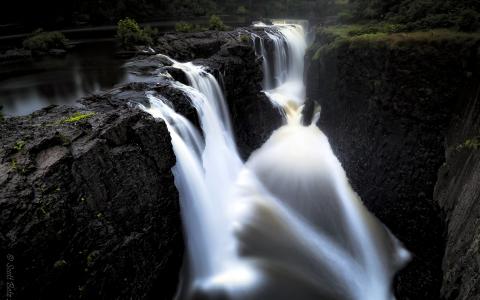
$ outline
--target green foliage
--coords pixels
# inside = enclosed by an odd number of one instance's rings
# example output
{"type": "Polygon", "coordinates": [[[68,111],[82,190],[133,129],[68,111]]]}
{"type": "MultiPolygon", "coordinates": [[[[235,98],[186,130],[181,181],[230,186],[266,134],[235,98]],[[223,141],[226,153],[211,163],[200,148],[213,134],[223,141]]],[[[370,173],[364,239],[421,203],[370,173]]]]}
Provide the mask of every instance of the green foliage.
{"type": "Polygon", "coordinates": [[[150,26],[145,26],[144,30],[143,28],[145,35],[146,35],[152,39],[153,42],[155,40],[160,36],[159,31],[157,28],[154,28],[150,26]]]}
{"type": "Polygon", "coordinates": [[[10,165],[12,170],[16,171],[18,167],[17,161],[15,158],[11,160],[10,165]]]}
{"type": "Polygon", "coordinates": [[[388,47],[392,48],[414,43],[421,44],[430,44],[438,46],[454,44],[473,45],[480,42],[480,33],[469,33],[446,29],[436,29],[414,32],[404,32],[405,25],[381,23],[374,25],[347,25],[324,27],[320,27],[317,31],[316,43],[312,45],[309,50],[313,60],[317,60],[321,59],[340,47],[345,46],[352,48],[369,43],[371,47],[388,47]]]}
{"type": "Polygon", "coordinates": [[[187,33],[193,32],[197,32],[202,31],[202,29],[199,25],[195,25],[191,23],[183,22],[178,22],[177,24],[176,22],[175,28],[176,32],[187,33]]]}
{"type": "Polygon", "coordinates": [[[459,151],[466,149],[471,150],[480,150],[480,137],[473,137],[475,138],[467,139],[466,141],[461,144],[457,146],[456,150],[459,151]]]}
{"type": "Polygon", "coordinates": [[[5,24],[16,23],[41,26],[54,25],[63,26],[67,24],[77,24],[102,25],[109,24],[127,16],[141,22],[153,16],[159,20],[165,19],[170,20],[173,16],[180,20],[189,17],[217,15],[247,15],[253,18],[280,18],[284,17],[295,18],[319,18],[323,16],[337,15],[338,6],[344,6],[348,0],[261,0],[257,1],[235,0],[82,0],[58,1],[48,0],[46,1],[31,1],[28,11],[17,1],[10,1],[14,9],[6,8],[0,10],[1,21],[5,24]]]}
{"type": "Polygon", "coordinates": [[[47,51],[51,49],[65,49],[67,45],[68,41],[62,33],[58,32],[45,32],[41,29],[39,29],[34,32],[28,38],[23,41],[23,47],[30,50],[35,51],[47,51]]]}
{"type": "Polygon", "coordinates": [[[351,27],[346,27],[349,36],[357,36],[366,34],[389,33],[395,33],[404,32],[406,29],[405,25],[397,24],[381,23],[377,23],[379,24],[370,24],[361,26],[357,25],[349,26],[351,27]]]}
{"type": "Polygon", "coordinates": [[[153,45],[152,29],[144,30],[146,29],[141,28],[139,24],[133,19],[129,18],[125,18],[118,22],[117,31],[117,37],[120,41],[121,45],[126,48],[130,48],[136,45],[153,45]]]}
{"type": "Polygon", "coordinates": [[[18,151],[18,152],[22,150],[23,150],[24,146],[25,148],[26,142],[22,140],[17,140],[13,148],[14,148],[14,150],[18,151]]]}
{"type": "Polygon", "coordinates": [[[187,33],[192,32],[197,32],[207,30],[209,30],[224,31],[229,29],[223,22],[221,18],[216,15],[212,15],[209,20],[208,27],[206,28],[202,28],[201,26],[190,23],[184,22],[180,22],[176,23],[175,28],[177,32],[187,33]]]}
{"type": "Polygon", "coordinates": [[[476,0],[445,0],[441,1],[433,0],[352,0],[352,12],[357,21],[363,20],[382,21],[405,24],[410,31],[422,29],[441,28],[452,28],[463,31],[475,31],[480,29],[480,1],[476,0]]]}
{"type": "Polygon", "coordinates": [[[223,31],[228,30],[228,28],[223,22],[221,18],[216,15],[212,15],[209,20],[209,28],[210,30],[223,31]]]}
{"type": "Polygon", "coordinates": [[[78,112],[65,119],[61,120],[60,123],[65,124],[76,123],[80,121],[83,121],[94,116],[96,113],[93,112],[89,113],[82,113],[78,112]]]}
{"type": "Polygon", "coordinates": [[[16,159],[14,158],[13,158],[10,163],[10,165],[11,169],[21,175],[25,175],[27,171],[26,167],[18,163],[16,159]]]}
{"type": "Polygon", "coordinates": [[[251,38],[250,36],[246,34],[243,34],[239,36],[239,41],[246,44],[251,42],[251,38]]]}

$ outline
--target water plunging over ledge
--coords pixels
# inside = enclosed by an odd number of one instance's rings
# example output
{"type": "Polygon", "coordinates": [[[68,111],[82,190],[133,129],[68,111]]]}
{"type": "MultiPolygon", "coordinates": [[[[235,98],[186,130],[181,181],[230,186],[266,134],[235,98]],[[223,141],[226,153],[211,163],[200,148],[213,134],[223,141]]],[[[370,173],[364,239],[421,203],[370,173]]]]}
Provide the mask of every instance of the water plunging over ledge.
{"type": "Polygon", "coordinates": [[[264,85],[265,93],[286,115],[285,125],[273,133],[269,140],[244,163],[237,152],[225,99],[217,81],[203,66],[173,61],[175,67],[184,71],[191,85],[173,84],[188,95],[198,114],[203,135],[185,118],[174,111],[167,99],[149,94],[150,107],[140,106],[144,110],[167,123],[178,163],[173,170],[180,198],[187,248],[181,286],[177,295],[178,299],[340,299],[382,300],[393,298],[390,285],[394,274],[408,259],[409,255],[381,223],[368,212],[350,186],[344,170],[333,153],[327,138],[314,124],[305,127],[301,123],[301,110],[305,97],[303,78],[303,58],[306,47],[304,28],[298,24],[255,25],[264,30],[264,34],[251,33],[258,55],[263,57],[265,74],[264,85]],[[273,51],[269,52],[268,43],[273,43],[273,51]]]}

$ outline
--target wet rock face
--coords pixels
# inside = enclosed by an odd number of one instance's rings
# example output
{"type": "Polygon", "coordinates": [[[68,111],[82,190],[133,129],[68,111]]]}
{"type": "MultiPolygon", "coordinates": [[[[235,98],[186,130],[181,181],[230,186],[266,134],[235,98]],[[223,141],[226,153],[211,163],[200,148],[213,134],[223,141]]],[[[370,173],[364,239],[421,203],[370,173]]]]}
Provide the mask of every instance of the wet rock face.
{"type": "Polygon", "coordinates": [[[200,60],[197,62],[207,65],[213,70],[218,70],[214,73],[223,85],[231,116],[232,123],[239,151],[242,158],[246,160],[252,152],[264,144],[274,130],[278,128],[282,125],[282,113],[271,102],[262,91],[261,84],[263,80],[262,61],[256,57],[255,52],[250,43],[227,43],[221,48],[220,52],[206,61],[200,60]]]}
{"type": "MultiPolygon", "coordinates": [[[[101,299],[134,298],[170,299],[174,292],[182,257],[182,241],[178,197],[170,170],[175,163],[175,157],[171,148],[169,134],[164,123],[155,120],[138,109],[129,107],[125,102],[117,107],[109,105],[106,96],[89,99],[98,103],[81,109],[62,107],[47,108],[27,117],[8,119],[0,125],[2,148],[0,155],[1,168],[0,191],[0,232],[2,260],[10,253],[14,258],[16,295],[17,299],[101,299]]],[[[2,277],[2,292],[6,284],[2,277]]]]}
{"type": "MultiPolygon", "coordinates": [[[[452,224],[452,219],[445,220],[433,191],[437,180],[437,171],[444,161],[445,138],[455,105],[462,99],[463,91],[472,88],[464,85],[472,75],[476,51],[474,45],[452,44],[446,46],[411,43],[397,47],[373,43],[355,45],[343,44],[333,48],[315,60],[312,52],[308,58],[307,85],[310,99],[318,102],[323,107],[319,125],[329,138],[331,145],[346,171],[353,186],[371,211],[385,223],[413,254],[413,261],[397,277],[395,286],[398,299],[438,299],[442,280],[442,259],[444,250],[444,227],[448,226],[449,235],[447,245],[453,241],[457,248],[448,249],[443,268],[451,266],[458,256],[468,252],[468,248],[458,248],[458,238],[453,235],[452,228],[458,228],[460,217],[452,224]]],[[[444,287],[445,291],[472,281],[456,274],[457,283],[452,283],[453,277],[447,280],[452,284],[444,287]]],[[[458,186],[469,186],[466,180],[458,186]]]]}

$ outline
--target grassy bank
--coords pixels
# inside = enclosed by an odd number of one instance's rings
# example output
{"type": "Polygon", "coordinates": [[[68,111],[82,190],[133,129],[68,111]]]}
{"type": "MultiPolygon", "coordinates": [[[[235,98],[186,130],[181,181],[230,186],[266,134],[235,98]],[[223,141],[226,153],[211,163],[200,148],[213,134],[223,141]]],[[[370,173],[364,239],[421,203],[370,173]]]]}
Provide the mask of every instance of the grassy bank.
{"type": "Polygon", "coordinates": [[[310,51],[314,51],[313,58],[315,60],[321,59],[322,55],[329,51],[342,46],[353,47],[365,45],[367,43],[374,47],[400,47],[413,44],[420,45],[448,46],[450,44],[464,44],[468,48],[474,44],[480,42],[480,32],[476,32],[470,33],[457,31],[450,29],[434,29],[422,31],[409,32],[403,31],[403,26],[396,24],[381,24],[377,25],[345,25],[325,27],[318,28],[316,41],[312,46],[310,51]]]}

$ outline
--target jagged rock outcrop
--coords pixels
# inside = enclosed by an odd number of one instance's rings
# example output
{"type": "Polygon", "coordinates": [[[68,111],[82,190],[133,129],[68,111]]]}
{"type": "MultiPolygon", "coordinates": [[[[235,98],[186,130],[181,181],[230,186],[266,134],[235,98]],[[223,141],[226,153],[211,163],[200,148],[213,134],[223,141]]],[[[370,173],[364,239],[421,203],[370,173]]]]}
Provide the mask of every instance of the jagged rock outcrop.
{"type": "MultiPolygon", "coordinates": [[[[2,259],[9,253],[13,256],[15,295],[16,299],[170,299],[174,293],[183,250],[178,197],[170,170],[175,165],[175,157],[171,148],[170,137],[164,123],[156,120],[137,108],[129,106],[127,100],[139,101],[132,88],[125,89],[86,99],[84,108],[62,107],[49,107],[26,117],[6,119],[0,126],[2,146],[0,154],[0,212],[0,232],[2,259]]],[[[7,283],[2,279],[2,293],[7,283]]]]}
{"type": "Polygon", "coordinates": [[[197,60],[198,63],[207,65],[210,69],[215,70],[214,74],[218,77],[223,84],[225,95],[228,100],[228,105],[240,155],[245,159],[255,150],[259,148],[270,136],[273,131],[281,126],[283,121],[281,112],[275,107],[262,91],[261,85],[263,78],[261,62],[256,56],[254,50],[249,43],[226,43],[217,54],[207,60],[197,60]]]}
{"type": "MultiPolygon", "coordinates": [[[[256,149],[262,145],[274,130],[282,125],[282,116],[279,110],[273,106],[268,98],[263,94],[261,85],[263,78],[262,63],[261,58],[257,57],[248,32],[246,28],[241,28],[231,32],[209,32],[194,34],[169,34],[160,39],[159,45],[155,48],[158,52],[165,53],[181,61],[193,60],[195,64],[204,65],[217,77],[218,81],[222,84],[231,116],[232,123],[240,154],[245,159],[256,149]]],[[[178,80],[183,82],[187,81],[178,71],[167,68],[168,72],[178,80]]],[[[261,29],[247,28],[250,30],[261,31],[261,29]]]]}
{"type": "Polygon", "coordinates": [[[188,33],[171,33],[163,35],[158,41],[157,45],[154,48],[157,53],[161,53],[180,61],[191,61],[200,58],[208,58],[220,51],[222,45],[226,44],[228,41],[237,39],[237,31],[204,31],[206,32],[188,33]]]}
{"type": "MultiPolygon", "coordinates": [[[[474,284],[478,275],[467,277],[451,272],[460,266],[455,261],[471,261],[473,254],[467,254],[477,237],[465,237],[463,245],[458,236],[459,226],[465,222],[458,211],[452,214],[446,204],[453,200],[438,200],[433,193],[438,170],[444,161],[445,138],[453,116],[452,112],[464,95],[464,91],[473,88],[466,83],[478,74],[478,39],[475,35],[431,33],[423,34],[385,34],[343,37],[321,31],[308,56],[307,86],[310,99],[318,102],[323,109],[319,125],[329,138],[332,146],[343,165],[353,186],[371,211],[385,223],[413,254],[413,261],[397,276],[395,284],[397,299],[438,299],[442,278],[442,259],[445,241],[445,225],[448,226],[447,251],[444,261],[444,288],[442,294],[447,296],[455,288],[463,289],[474,284]],[[445,220],[439,206],[445,209],[450,216],[445,220]]],[[[463,182],[456,185],[469,189],[469,179],[465,177],[463,182]]],[[[467,222],[472,229],[478,230],[478,225],[471,220],[467,222]]],[[[456,197],[452,192],[448,197],[456,197]]],[[[475,193],[473,188],[469,193],[475,193]]]]}

